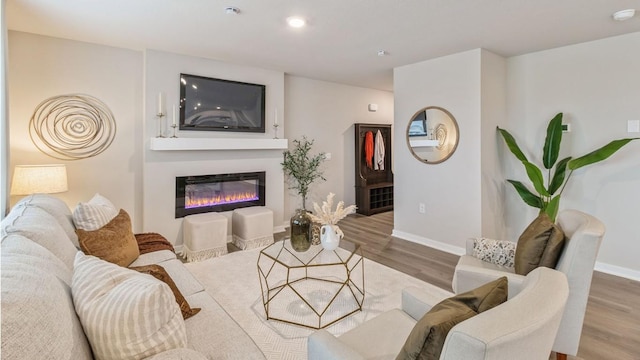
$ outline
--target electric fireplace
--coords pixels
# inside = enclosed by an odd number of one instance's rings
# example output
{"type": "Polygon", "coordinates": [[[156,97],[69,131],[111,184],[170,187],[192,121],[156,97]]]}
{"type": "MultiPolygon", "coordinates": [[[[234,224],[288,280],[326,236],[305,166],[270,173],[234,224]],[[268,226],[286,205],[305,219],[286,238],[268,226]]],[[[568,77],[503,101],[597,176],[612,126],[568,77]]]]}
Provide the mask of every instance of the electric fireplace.
{"type": "Polygon", "coordinates": [[[180,218],[188,215],[201,213],[230,211],[234,209],[252,206],[265,206],[265,172],[221,174],[176,177],[176,195],[175,218],[180,218]]]}

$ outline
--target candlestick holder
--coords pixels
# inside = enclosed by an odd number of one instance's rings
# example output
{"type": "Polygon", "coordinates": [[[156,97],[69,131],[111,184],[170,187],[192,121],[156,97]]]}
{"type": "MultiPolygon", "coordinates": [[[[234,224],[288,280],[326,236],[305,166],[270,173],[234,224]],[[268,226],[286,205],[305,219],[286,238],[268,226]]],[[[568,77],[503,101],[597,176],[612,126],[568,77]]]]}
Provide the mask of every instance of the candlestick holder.
{"type": "Polygon", "coordinates": [[[177,138],[176,133],[176,129],[178,125],[174,123],[174,124],[171,125],[171,126],[173,129],[173,136],[172,134],[171,138],[177,138]]]}
{"type": "Polygon", "coordinates": [[[165,136],[163,135],[162,128],[162,118],[165,117],[165,114],[160,112],[161,113],[156,114],[157,120],[158,118],[157,125],[157,134],[156,138],[164,138],[165,136]]]}
{"type": "Polygon", "coordinates": [[[278,139],[278,129],[279,125],[277,124],[273,124],[274,134],[274,139],[278,139]]]}

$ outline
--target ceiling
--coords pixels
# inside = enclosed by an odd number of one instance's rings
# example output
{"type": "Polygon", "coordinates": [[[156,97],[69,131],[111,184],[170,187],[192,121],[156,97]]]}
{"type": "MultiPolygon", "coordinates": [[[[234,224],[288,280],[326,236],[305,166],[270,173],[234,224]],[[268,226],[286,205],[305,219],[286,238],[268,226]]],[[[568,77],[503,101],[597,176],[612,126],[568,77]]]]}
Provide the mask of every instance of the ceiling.
{"type": "Polygon", "coordinates": [[[437,57],[477,48],[484,48],[506,57],[628,33],[640,31],[640,14],[626,22],[615,22],[610,15],[615,11],[630,8],[640,9],[640,0],[179,0],[6,0],[6,13],[8,29],[132,49],[154,49],[274,70],[305,77],[376,89],[393,90],[393,68],[437,57]],[[308,26],[301,29],[288,28],[284,20],[293,14],[308,18],[308,26]],[[224,10],[227,6],[236,6],[241,12],[237,15],[227,15],[224,10]],[[377,56],[378,50],[386,50],[387,56],[377,56]]]}

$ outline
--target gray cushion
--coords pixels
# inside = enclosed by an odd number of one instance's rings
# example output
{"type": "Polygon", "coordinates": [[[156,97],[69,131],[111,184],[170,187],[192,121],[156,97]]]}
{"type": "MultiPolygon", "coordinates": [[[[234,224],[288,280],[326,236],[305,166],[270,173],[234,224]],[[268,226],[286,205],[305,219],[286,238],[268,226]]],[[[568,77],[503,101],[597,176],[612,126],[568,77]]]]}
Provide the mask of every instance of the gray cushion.
{"type": "Polygon", "coordinates": [[[71,211],[65,202],[54,196],[43,194],[34,194],[24,198],[17,203],[14,207],[15,208],[19,206],[30,206],[37,207],[45,211],[56,219],[74,245],[74,246],[79,247],[78,240],[73,222],[71,211]]]}
{"type": "Polygon", "coordinates": [[[2,359],[48,359],[75,360],[92,359],[91,351],[79,320],[74,309],[69,286],[66,282],[70,270],[44,248],[13,234],[2,239],[1,265],[2,333],[2,359]]]}
{"type": "Polygon", "coordinates": [[[11,234],[21,235],[39,244],[48,250],[61,260],[69,269],[73,269],[73,264],[75,255],[78,251],[54,217],[38,207],[22,206],[11,211],[1,223],[2,235],[11,234]]]}
{"type": "Polygon", "coordinates": [[[264,355],[253,341],[211,296],[204,292],[200,292],[186,297],[186,299],[192,307],[198,307],[202,309],[197,315],[185,320],[189,348],[193,349],[212,359],[241,359],[246,360],[265,359],[264,355]]]}

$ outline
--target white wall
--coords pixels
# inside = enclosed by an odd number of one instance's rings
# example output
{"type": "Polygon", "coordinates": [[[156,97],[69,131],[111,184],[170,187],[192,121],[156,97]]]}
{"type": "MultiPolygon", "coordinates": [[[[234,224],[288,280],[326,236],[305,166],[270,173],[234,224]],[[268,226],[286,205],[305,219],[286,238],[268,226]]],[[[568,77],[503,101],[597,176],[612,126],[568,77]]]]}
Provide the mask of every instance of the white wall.
{"type": "Polygon", "coordinates": [[[459,253],[467,237],[481,234],[480,158],[481,126],[480,62],[481,50],[475,50],[400,67],[394,69],[395,128],[394,145],[395,182],[394,193],[394,235],[449,251],[459,253]],[[456,118],[459,128],[459,144],[454,154],[446,161],[440,164],[424,164],[413,157],[406,144],[406,128],[413,114],[427,106],[438,106],[446,109],[456,118]],[[426,203],[426,214],[418,213],[419,203],[426,203]]]}
{"type": "MultiPolygon", "coordinates": [[[[558,112],[564,112],[565,121],[571,124],[571,132],[563,135],[562,153],[566,156],[581,156],[617,138],[638,137],[640,133],[626,133],[627,120],[640,119],[640,32],[621,36],[514,57],[508,60],[508,85],[509,121],[508,128],[527,155],[539,161],[548,121],[558,112]]],[[[604,162],[575,171],[563,195],[560,209],[574,208],[592,214],[603,221],[607,229],[600,251],[596,268],[640,280],[640,232],[636,226],[640,212],[640,140],[632,143],[604,162]]],[[[510,235],[516,237],[535,216],[536,210],[525,205],[513,189],[507,189],[507,211],[510,235]]],[[[527,181],[526,175],[520,164],[507,152],[505,172],[508,178],[527,181]]]]}
{"type": "Polygon", "coordinates": [[[481,142],[480,146],[481,158],[481,201],[482,235],[488,237],[499,239],[506,239],[505,198],[506,185],[500,153],[504,148],[500,146],[502,141],[496,130],[496,126],[504,127],[507,120],[507,107],[506,98],[507,72],[506,59],[483,49],[481,55],[481,142]]]}
{"type": "MultiPolygon", "coordinates": [[[[314,140],[313,155],[320,152],[331,153],[332,158],[322,165],[326,182],[321,181],[311,186],[306,208],[312,209],[314,201],[320,203],[330,191],[336,194],[336,201],[344,200],[346,205],[355,204],[355,146],[354,123],[393,124],[393,94],[390,92],[357,87],[293,76],[285,76],[286,117],[287,119],[285,136],[290,140],[299,139],[304,135],[314,140]],[[367,110],[370,103],[378,104],[378,109],[375,113],[367,110]]],[[[286,190],[289,195],[287,203],[287,220],[297,208],[301,207],[301,198],[292,190],[286,190]]]]}
{"type": "Polygon", "coordinates": [[[279,228],[283,226],[284,200],[284,178],[281,166],[282,150],[186,151],[153,151],[149,149],[150,139],[156,136],[157,124],[155,116],[159,91],[165,93],[168,110],[179,101],[179,74],[183,73],[266,85],[266,123],[267,133],[238,133],[199,131],[178,131],[178,137],[262,139],[273,138],[272,126],[275,118],[276,106],[279,110],[280,134],[287,125],[287,118],[282,116],[284,105],[284,73],[280,72],[225,63],[217,61],[151,50],[145,52],[144,88],[145,86],[144,115],[145,132],[140,141],[140,151],[144,153],[144,194],[142,203],[144,210],[144,231],[154,231],[162,234],[175,244],[182,245],[182,218],[174,219],[175,197],[175,176],[219,174],[241,172],[266,171],[266,206],[274,210],[274,225],[279,228]]]}
{"type": "Polygon", "coordinates": [[[8,196],[9,188],[8,184],[9,162],[9,143],[8,111],[7,106],[8,102],[7,85],[6,77],[7,73],[7,67],[8,33],[5,18],[5,0],[0,1],[0,219],[4,218],[8,211],[9,201],[8,196]]]}
{"type": "MultiPolygon", "coordinates": [[[[16,164],[40,164],[63,163],[67,165],[69,192],[58,194],[72,209],[79,201],[88,201],[97,191],[109,198],[113,203],[129,212],[133,220],[134,231],[141,229],[142,201],[142,178],[140,140],[142,133],[142,53],[135,51],[10,31],[9,36],[9,74],[10,164],[11,172],[16,164]],[[92,95],[106,104],[114,114],[117,127],[115,139],[108,149],[95,157],[72,161],[57,160],[40,152],[31,141],[28,128],[29,121],[37,105],[50,96],[80,93],[92,95]]],[[[11,202],[15,203],[20,197],[12,197],[11,202]]]]}

